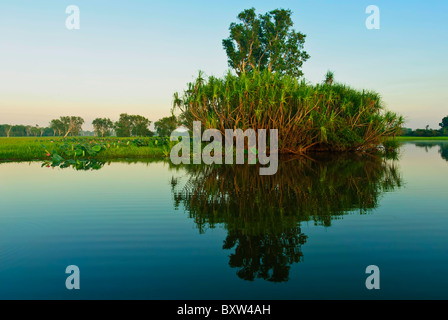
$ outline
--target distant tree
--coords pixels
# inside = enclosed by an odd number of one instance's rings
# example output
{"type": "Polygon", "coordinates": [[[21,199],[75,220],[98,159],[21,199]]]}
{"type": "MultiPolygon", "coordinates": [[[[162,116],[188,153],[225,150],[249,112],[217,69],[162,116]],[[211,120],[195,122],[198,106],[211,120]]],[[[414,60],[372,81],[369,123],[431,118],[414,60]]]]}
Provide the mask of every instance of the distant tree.
{"type": "Polygon", "coordinates": [[[81,136],[91,136],[91,137],[95,136],[95,131],[86,131],[82,130],[79,134],[81,136]]]}
{"type": "Polygon", "coordinates": [[[429,129],[429,126],[426,126],[426,129],[417,129],[414,131],[413,132],[412,136],[423,137],[431,137],[440,136],[441,134],[441,132],[439,130],[429,129]]]}
{"type": "Polygon", "coordinates": [[[51,129],[46,127],[41,127],[38,125],[34,126],[14,125],[0,125],[0,136],[10,137],[15,136],[15,137],[32,136],[47,136],[51,135],[51,129]]]}
{"type": "Polygon", "coordinates": [[[149,130],[149,127],[151,123],[151,121],[144,117],[139,115],[130,116],[132,117],[132,129],[131,131],[132,135],[137,136],[153,136],[154,134],[153,132],[149,130]]]}
{"type": "Polygon", "coordinates": [[[94,127],[95,131],[95,134],[102,137],[111,135],[111,130],[113,129],[114,125],[112,121],[108,118],[96,118],[92,123],[94,127]]]}
{"type": "Polygon", "coordinates": [[[42,137],[44,135],[45,131],[45,127],[41,127],[37,124],[36,123],[35,127],[32,128],[33,134],[34,136],[38,136],[42,137]]]}
{"type": "Polygon", "coordinates": [[[30,134],[27,134],[27,126],[21,125],[14,125],[11,132],[11,136],[26,136],[30,134]]]}
{"type": "Polygon", "coordinates": [[[292,12],[290,10],[278,9],[257,16],[254,7],[241,12],[237,17],[240,23],[231,23],[229,28],[230,34],[229,38],[223,40],[222,44],[227,54],[229,66],[239,75],[256,70],[260,71],[266,69],[270,71],[299,77],[303,75],[301,68],[303,63],[311,57],[303,50],[306,36],[303,34],[292,29],[293,23],[291,17],[292,12]]]}
{"type": "Polygon", "coordinates": [[[42,128],[44,129],[43,136],[53,136],[53,130],[51,128],[47,127],[44,127],[46,128],[42,128]]]}
{"type": "Polygon", "coordinates": [[[11,137],[10,136],[11,130],[14,128],[12,127],[14,126],[10,125],[6,127],[5,130],[7,138],[11,137]]]}
{"type": "Polygon", "coordinates": [[[5,125],[0,125],[0,136],[5,137],[9,137],[12,129],[14,127],[11,125],[3,124],[5,125]]]}
{"type": "Polygon", "coordinates": [[[154,133],[148,129],[151,123],[148,119],[142,116],[138,115],[129,115],[125,113],[121,114],[119,120],[115,123],[115,127],[116,135],[120,137],[141,136],[152,136],[154,133]]]}
{"type": "Polygon", "coordinates": [[[155,122],[154,124],[156,131],[159,136],[165,136],[169,137],[174,130],[179,126],[179,122],[174,115],[169,117],[165,117],[155,122]]]}
{"type": "Polygon", "coordinates": [[[35,137],[39,136],[40,132],[40,128],[39,130],[38,126],[33,127],[32,125],[30,128],[30,135],[34,136],[35,137]]]}
{"type": "Polygon", "coordinates": [[[116,135],[119,137],[130,137],[132,133],[132,117],[125,113],[121,114],[119,119],[115,124],[114,128],[115,128],[116,135]]]}
{"type": "Polygon", "coordinates": [[[439,124],[441,128],[441,134],[446,135],[448,135],[448,116],[447,116],[443,118],[441,123],[439,124]]]}
{"type": "Polygon", "coordinates": [[[412,136],[413,134],[413,130],[410,128],[401,128],[401,132],[400,135],[403,136],[412,136]]]}
{"type": "Polygon", "coordinates": [[[448,116],[447,116],[443,118],[441,123],[438,125],[441,126],[443,128],[448,128],[448,116]]]}
{"type": "Polygon", "coordinates": [[[64,138],[71,134],[71,136],[75,136],[79,135],[80,131],[82,130],[82,126],[85,120],[80,117],[74,116],[63,116],[65,117],[60,117],[60,119],[63,124],[64,132],[65,132],[64,137],[64,138]]]}
{"type": "Polygon", "coordinates": [[[50,127],[53,131],[53,136],[56,136],[56,132],[59,136],[63,135],[63,133],[65,133],[64,127],[64,123],[59,119],[52,119],[50,123],[50,127]]]}

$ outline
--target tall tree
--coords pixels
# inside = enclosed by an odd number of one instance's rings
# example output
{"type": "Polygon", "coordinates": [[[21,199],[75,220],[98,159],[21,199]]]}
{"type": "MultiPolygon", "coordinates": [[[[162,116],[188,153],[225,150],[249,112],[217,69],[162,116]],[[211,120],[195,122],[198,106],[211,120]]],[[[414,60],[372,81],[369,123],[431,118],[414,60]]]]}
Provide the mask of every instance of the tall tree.
{"type": "Polygon", "coordinates": [[[257,16],[254,8],[243,10],[237,17],[240,23],[231,23],[229,28],[230,34],[229,38],[223,40],[222,43],[228,57],[228,64],[239,75],[255,70],[262,70],[267,69],[270,71],[299,77],[303,75],[301,69],[303,62],[307,61],[310,57],[307,52],[303,50],[306,36],[302,33],[296,31],[292,29],[293,23],[291,17],[292,12],[290,10],[278,9],[257,16]]]}
{"type": "Polygon", "coordinates": [[[111,135],[111,130],[113,129],[114,125],[112,121],[108,118],[96,118],[92,123],[94,127],[95,131],[95,134],[102,137],[111,135]]]}

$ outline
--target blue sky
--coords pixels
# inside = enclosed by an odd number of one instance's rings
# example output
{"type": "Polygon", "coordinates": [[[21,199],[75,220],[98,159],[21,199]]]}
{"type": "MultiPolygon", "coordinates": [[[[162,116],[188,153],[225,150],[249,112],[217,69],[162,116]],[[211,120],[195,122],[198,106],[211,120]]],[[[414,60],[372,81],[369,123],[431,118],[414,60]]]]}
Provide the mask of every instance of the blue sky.
{"type": "Polygon", "coordinates": [[[184,89],[186,84],[201,70],[210,75],[223,75],[228,69],[225,53],[220,42],[228,36],[228,27],[242,10],[255,6],[259,14],[277,8],[291,9],[293,13],[294,29],[307,35],[305,49],[312,56],[304,65],[305,78],[312,83],[321,82],[328,69],[334,71],[336,81],[343,82],[355,87],[379,91],[388,108],[406,116],[408,127],[437,127],[441,119],[448,114],[448,64],[446,60],[448,49],[448,1],[367,1],[359,0],[337,1],[332,0],[258,1],[112,1],[98,0],[46,1],[2,0],[0,4],[0,123],[48,125],[49,121],[62,115],[80,115],[86,120],[85,129],[90,129],[93,118],[106,116],[116,121],[120,113],[141,114],[154,121],[169,114],[173,93],[184,89]],[[367,5],[377,5],[380,10],[380,30],[368,30],[365,26],[367,5]],[[80,8],[80,30],[69,30],[65,27],[66,9],[71,4],[80,8]]]}

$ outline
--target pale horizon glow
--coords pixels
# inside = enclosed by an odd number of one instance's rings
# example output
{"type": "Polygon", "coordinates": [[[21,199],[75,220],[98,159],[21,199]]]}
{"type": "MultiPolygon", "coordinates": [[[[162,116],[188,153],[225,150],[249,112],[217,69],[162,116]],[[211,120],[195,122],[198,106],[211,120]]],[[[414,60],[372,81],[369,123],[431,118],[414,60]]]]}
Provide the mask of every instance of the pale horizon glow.
{"type": "Polygon", "coordinates": [[[51,119],[69,115],[80,116],[85,119],[84,130],[92,130],[91,121],[98,117],[108,117],[116,121],[121,113],[140,114],[154,122],[163,117],[169,116],[174,92],[183,90],[201,69],[208,75],[222,76],[228,70],[227,59],[220,41],[228,36],[228,27],[242,10],[253,7],[260,13],[279,8],[292,9],[295,30],[307,34],[305,49],[312,57],[303,66],[306,80],[315,83],[322,81],[327,70],[334,71],[336,81],[361,89],[373,90],[380,93],[388,109],[403,115],[407,121],[406,126],[412,128],[437,127],[443,117],[448,115],[447,105],[448,97],[448,65],[446,61],[448,25],[448,3],[444,1],[369,1],[349,0],[337,2],[329,0],[319,1],[240,1],[232,0],[224,2],[194,1],[144,1],[123,1],[119,2],[76,0],[70,2],[51,0],[34,2],[22,0],[5,0],[0,3],[1,68],[0,81],[0,124],[18,124],[48,126],[51,119]],[[380,8],[381,30],[369,30],[365,28],[366,7],[372,3],[380,8]],[[65,8],[70,5],[77,5],[80,10],[80,30],[67,30],[65,8]]]}

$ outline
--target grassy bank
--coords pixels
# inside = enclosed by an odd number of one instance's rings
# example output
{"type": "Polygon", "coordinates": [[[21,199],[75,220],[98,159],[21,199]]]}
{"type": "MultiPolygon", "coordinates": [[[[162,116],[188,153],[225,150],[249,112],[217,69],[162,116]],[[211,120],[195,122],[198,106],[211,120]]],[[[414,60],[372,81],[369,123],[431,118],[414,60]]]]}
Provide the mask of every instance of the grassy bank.
{"type": "MultiPolygon", "coordinates": [[[[89,158],[104,160],[135,158],[165,158],[169,156],[170,146],[168,141],[163,138],[124,138],[110,137],[106,138],[88,137],[80,137],[68,139],[64,139],[60,137],[12,137],[8,138],[0,137],[0,161],[19,161],[42,160],[49,160],[62,146],[81,145],[102,145],[102,151],[96,155],[89,156],[89,158]]],[[[414,141],[448,141],[448,137],[396,137],[397,142],[414,141]]]]}
{"type": "Polygon", "coordinates": [[[396,138],[399,141],[448,141],[448,137],[447,136],[443,137],[405,137],[401,136],[396,138]]]}
{"type": "Polygon", "coordinates": [[[88,155],[92,158],[106,160],[110,159],[133,158],[137,158],[142,157],[146,158],[159,157],[165,157],[169,146],[165,139],[159,138],[125,138],[109,137],[105,138],[91,137],[80,137],[68,139],[64,139],[59,137],[12,137],[8,138],[0,138],[0,161],[10,161],[49,160],[55,153],[60,153],[60,149],[65,147],[68,151],[71,146],[76,146],[81,145],[90,146],[101,145],[101,152],[93,155],[88,155]]]}

